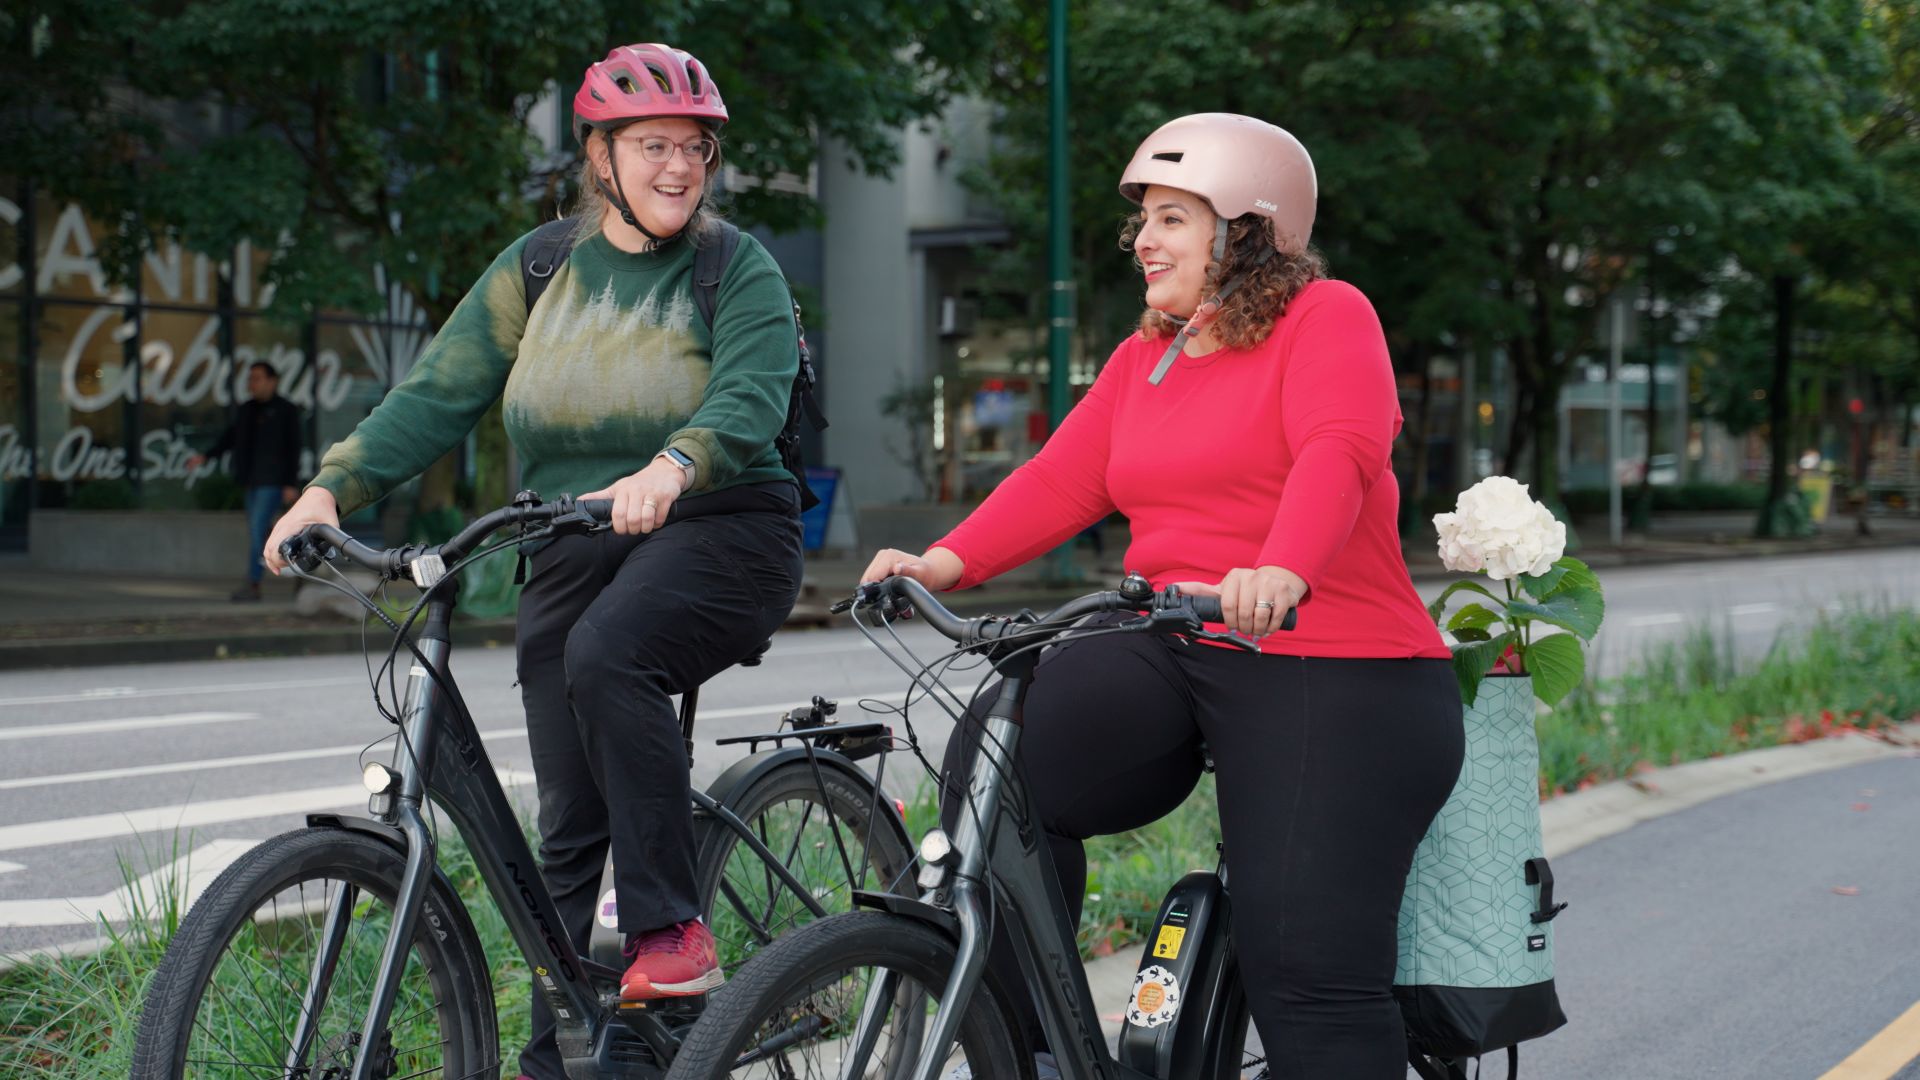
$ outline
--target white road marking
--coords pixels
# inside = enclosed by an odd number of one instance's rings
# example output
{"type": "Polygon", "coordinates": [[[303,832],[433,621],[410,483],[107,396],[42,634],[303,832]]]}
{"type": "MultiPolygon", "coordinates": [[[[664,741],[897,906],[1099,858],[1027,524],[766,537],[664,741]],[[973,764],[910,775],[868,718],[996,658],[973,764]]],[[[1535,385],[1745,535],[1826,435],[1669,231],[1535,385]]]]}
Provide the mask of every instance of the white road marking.
{"type": "Polygon", "coordinates": [[[1778,604],[1771,602],[1760,602],[1733,606],[1729,610],[1729,614],[1736,617],[1760,614],[1774,611],[1778,609],[1778,604]]]}
{"type": "MultiPolygon", "coordinates": [[[[173,762],[71,773],[0,780],[0,791],[97,782],[167,774],[290,762],[356,754],[368,749],[368,743],[357,742],[320,748],[173,762]]],[[[482,740],[525,736],[525,728],[486,730],[479,733],[482,740]]]]}
{"type": "Polygon", "coordinates": [[[101,919],[116,924],[143,914],[152,914],[157,907],[177,903],[177,910],[185,912],[224,869],[260,841],[249,839],[218,839],[194,849],[191,853],[112,892],[98,896],[10,900],[0,901],[0,928],[41,927],[94,924],[101,919]]]}
{"type": "Polygon", "coordinates": [[[131,687],[104,687],[78,692],[0,699],[0,707],[38,705],[95,701],[103,699],[137,698],[225,693],[255,693],[274,690],[367,684],[364,676],[341,678],[293,680],[255,683],[234,683],[141,690],[131,687]]]}
{"type": "Polygon", "coordinates": [[[1636,617],[1629,620],[1629,625],[1633,627],[1640,627],[1677,624],[1684,621],[1684,616],[1679,613],[1664,613],[1660,614],[1636,617]]]}
{"type": "Polygon", "coordinates": [[[24,865],[5,861],[0,861],[0,874],[21,871],[27,868],[24,865]]]}
{"type": "MultiPolygon", "coordinates": [[[[216,824],[366,805],[367,789],[358,783],[221,799],[183,805],[163,806],[0,827],[0,851],[23,850],[154,832],[170,832],[216,824]]],[[[532,774],[503,768],[497,771],[504,788],[533,783],[532,774]]]]}
{"type": "Polygon", "coordinates": [[[202,725],[258,719],[258,714],[234,712],[195,712],[168,715],[8,727],[0,727],[0,741],[93,734],[202,725]]]}
{"type": "MultiPolygon", "coordinates": [[[[358,742],[316,748],[140,765],[62,774],[31,776],[0,780],[0,791],[90,783],[227,768],[267,765],[357,754],[369,748],[367,743],[358,742]]],[[[701,709],[698,719],[715,720],[763,715],[772,725],[799,702],[782,702],[722,709],[701,709]]],[[[518,727],[480,731],[481,740],[525,737],[525,729],[518,727]]],[[[875,696],[871,691],[841,695],[850,698],[869,698],[875,696]]],[[[60,729],[46,734],[59,734],[79,725],[48,725],[60,729]]],[[[5,737],[5,729],[0,729],[0,737],[5,737]]],[[[238,718],[247,714],[233,714],[238,718]]]]}

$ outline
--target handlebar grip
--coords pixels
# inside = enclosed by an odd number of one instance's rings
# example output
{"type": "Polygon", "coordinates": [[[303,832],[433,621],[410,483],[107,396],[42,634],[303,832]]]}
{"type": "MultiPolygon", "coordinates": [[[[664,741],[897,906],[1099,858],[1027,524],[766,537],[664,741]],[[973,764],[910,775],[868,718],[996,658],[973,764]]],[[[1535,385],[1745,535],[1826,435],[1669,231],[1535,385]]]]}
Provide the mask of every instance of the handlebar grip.
{"type": "Polygon", "coordinates": [[[587,500],[575,500],[574,509],[598,523],[606,524],[610,519],[613,501],[609,499],[591,499],[587,500]]]}
{"type": "MultiPolygon", "coordinates": [[[[1219,597],[1210,595],[1192,595],[1187,598],[1191,603],[1195,612],[1203,621],[1211,623],[1224,621],[1219,597]]],[[[1284,631],[1294,630],[1297,620],[1297,608],[1288,610],[1278,629],[1284,631]]]]}

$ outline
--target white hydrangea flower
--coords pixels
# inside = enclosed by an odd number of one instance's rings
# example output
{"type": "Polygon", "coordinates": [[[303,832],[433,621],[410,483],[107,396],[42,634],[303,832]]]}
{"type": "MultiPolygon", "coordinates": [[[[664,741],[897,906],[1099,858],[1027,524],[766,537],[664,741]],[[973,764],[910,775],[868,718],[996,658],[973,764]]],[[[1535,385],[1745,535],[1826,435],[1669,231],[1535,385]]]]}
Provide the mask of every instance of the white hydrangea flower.
{"type": "Polygon", "coordinates": [[[1486,572],[1495,581],[1545,573],[1565,553],[1566,529],[1544,505],[1529,498],[1527,486],[1508,477],[1496,476],[1484,479],[1460,495],[1454,512],[1435,515],[1434,523],[1439,535],[1439,551],[1444,565],[1450,570],[1465,572],[1486,572]]]}

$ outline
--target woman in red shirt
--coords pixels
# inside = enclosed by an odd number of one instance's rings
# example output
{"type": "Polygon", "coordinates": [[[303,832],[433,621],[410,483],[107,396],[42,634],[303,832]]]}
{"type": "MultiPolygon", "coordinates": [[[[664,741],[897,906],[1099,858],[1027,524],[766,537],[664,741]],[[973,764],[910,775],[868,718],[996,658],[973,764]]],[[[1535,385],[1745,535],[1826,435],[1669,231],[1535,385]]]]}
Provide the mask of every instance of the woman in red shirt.
{"type": "MultiPolygon", "coordinates": [[[[1230,859],[1235,933],[1255,1019],[1275,1076],[1364,1080],[1405,1076],[1405,1031],[1392,993],[1398,906],[1414,850],[1457,778],[1463,750],[1460,703],[1446,648],[1413,588],[1399,546],[1391,444],[1401,426],[1396,386],[1379,320],[1355,287],[1325,278],[1324,262],[1308,246],[1318,189],[1307,150],[1286,131],[1248,116],[1201,114],[1170,121],[1141,144],[1119,187],[1140,208],[1123,237],[1145,278],[1147,311],[1057,432],[967,519],[922,555],[879,551],[863,580],[903,574],[940,589],[973,586],[1045,552],[1116,509],[1130,519],[1128,562],[1156,585],[1221,595],[1228,628],[1259,640],[1258,655],[1143,635],[1098,636],[1052,649],[1041,661],[1027,699],[1021,755],[1060,876],[1077,912],[1085,880],[1084,838],[1143,826],[1173,810],[1195,786],[1208,756],[1217,767],[1219,814],[1230,859]],[[1273,633],[1296,606],[1298,629],[1273,633]]],[[[971,759],[969,731],[949,744],[947,781],[971,759]]],[[[1009,943],[1000,940],[993,959],[1020,986],[1009,943]]],[[[1044,1044],[1029,1004],[1028,1035],[1044,1044]]]]}

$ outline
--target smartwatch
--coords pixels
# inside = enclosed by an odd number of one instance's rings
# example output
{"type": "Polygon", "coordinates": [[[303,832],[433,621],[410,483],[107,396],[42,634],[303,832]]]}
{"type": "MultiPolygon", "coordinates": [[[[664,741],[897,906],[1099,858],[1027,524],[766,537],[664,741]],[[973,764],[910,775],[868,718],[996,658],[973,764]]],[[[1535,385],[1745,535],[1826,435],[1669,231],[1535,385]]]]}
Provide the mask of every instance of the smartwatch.
{"type": "Polygon", "coordinates": [[[656,459],[665,458],[683,470],[685,489],[691,489],[694,483],[696,463],[690,456],[678,449],[670,447],[656,455],[656,459]]]}

